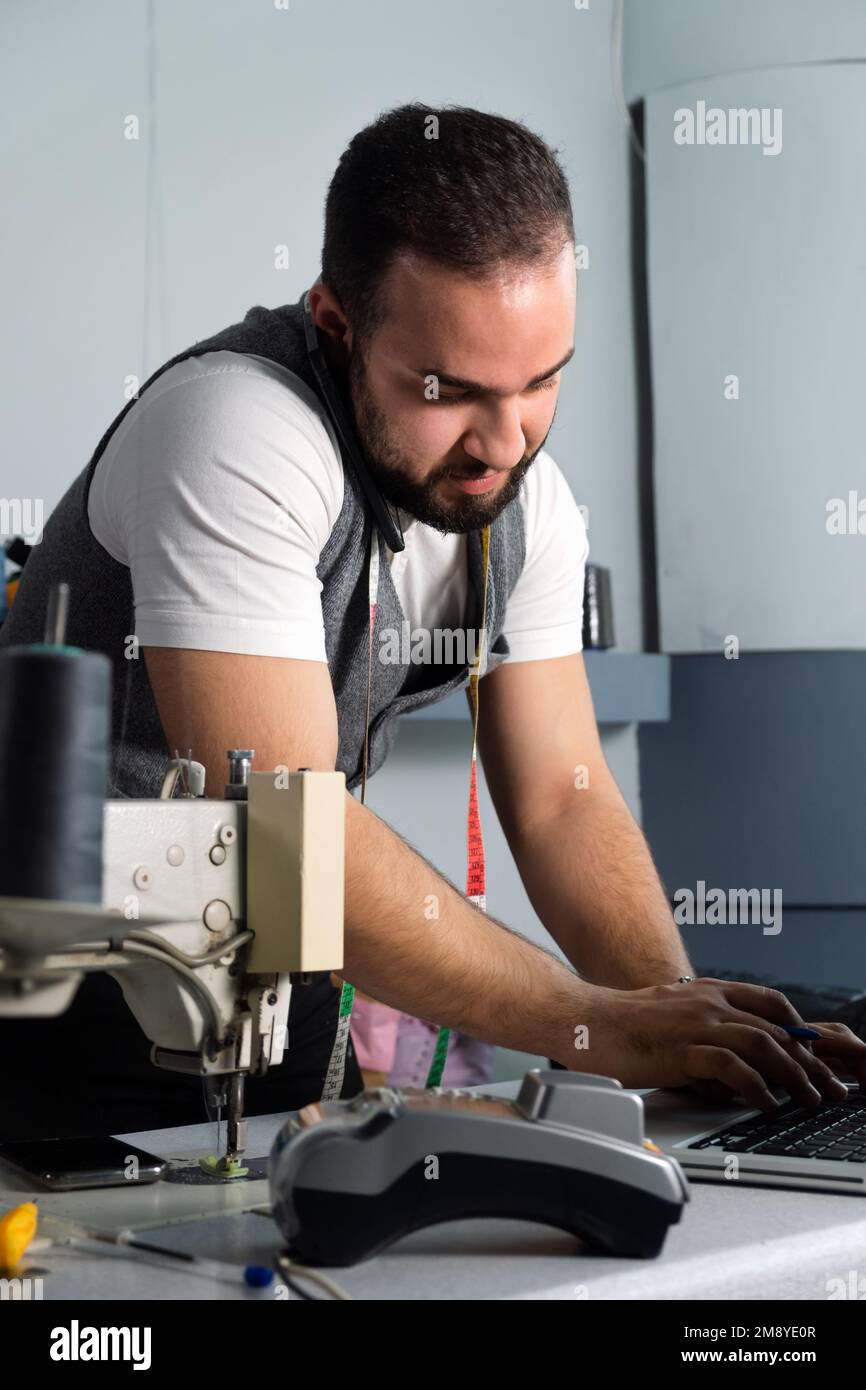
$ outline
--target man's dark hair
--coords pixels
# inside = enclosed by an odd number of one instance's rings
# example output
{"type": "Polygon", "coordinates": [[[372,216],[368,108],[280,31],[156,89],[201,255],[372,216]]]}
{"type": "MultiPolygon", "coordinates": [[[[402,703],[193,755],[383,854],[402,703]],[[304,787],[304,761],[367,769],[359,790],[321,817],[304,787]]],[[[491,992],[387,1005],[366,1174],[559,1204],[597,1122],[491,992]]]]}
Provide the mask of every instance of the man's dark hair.
{"type": "Polygon", "coordinates": [[[413,102],[388,111],[354,136],[340,159],[327,194],[321,279],[338,297],[359,345],[369,339],[388,313],[379,288],[396,252],[408,249],[465,273],[487,274],[507,264],[525,267],[552,261],[575,233],[567,181],[553,149],[519,122],[459,105],[435,109],[413,102]]]}

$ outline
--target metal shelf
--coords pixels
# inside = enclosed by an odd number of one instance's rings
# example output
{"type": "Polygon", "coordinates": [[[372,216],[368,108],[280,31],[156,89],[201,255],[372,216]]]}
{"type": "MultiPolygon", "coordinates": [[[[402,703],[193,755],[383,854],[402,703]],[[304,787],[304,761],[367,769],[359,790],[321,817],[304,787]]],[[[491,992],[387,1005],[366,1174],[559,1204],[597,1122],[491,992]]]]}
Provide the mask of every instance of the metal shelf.
{"type": "MultiPolygon", "coordinates": [[[[584,658],[598,724],[666,722],[670,716],[670,658],[667,654],[587,650],[584,658]]],[[[461,690],[444,700],[408,714],[406,718],[466,721],[468,717],[468,706],[465,691],[461,690]]]]}

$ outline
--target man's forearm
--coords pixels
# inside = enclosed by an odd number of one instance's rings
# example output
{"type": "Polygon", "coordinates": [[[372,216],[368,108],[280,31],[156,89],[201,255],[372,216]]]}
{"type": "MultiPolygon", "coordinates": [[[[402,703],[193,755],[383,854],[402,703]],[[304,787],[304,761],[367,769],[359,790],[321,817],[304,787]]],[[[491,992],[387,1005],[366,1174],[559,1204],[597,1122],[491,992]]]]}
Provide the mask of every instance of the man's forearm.
{"type": "Polygon", "coordinates": [[[345,977],[364,992],[393,1007],[491,1043],[555,1058],[568,1066],[575,1067],[574,1028],[587,1019],[592,989],[556,958],[483,913],[381,819],[346,792],[345,977]]]}
{"type": "Polygon", "coordinates": [[[576,969],[586,980],[612,988],[633,989],[671,982],[692,970],[646,842],[613,779],[573,793],[573,799],[542,822],[537,822],[511,847],[523,881],[536,913],[576,969]]]}

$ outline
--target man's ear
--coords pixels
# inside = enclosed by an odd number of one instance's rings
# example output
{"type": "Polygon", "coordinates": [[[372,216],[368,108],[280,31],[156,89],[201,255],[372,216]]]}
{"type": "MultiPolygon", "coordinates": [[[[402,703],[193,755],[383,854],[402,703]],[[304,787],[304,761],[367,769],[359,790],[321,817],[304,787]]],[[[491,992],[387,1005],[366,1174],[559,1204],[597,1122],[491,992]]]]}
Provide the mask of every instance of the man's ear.
{"type": "Polygon", "coordinates": [[[322,337],[330,359],[340,365],[344,365],[348,360],[352,344],[352,332],[339,298],[331,288],[319,280],[309,290],[310,310],[315,324],[322,337]]]}

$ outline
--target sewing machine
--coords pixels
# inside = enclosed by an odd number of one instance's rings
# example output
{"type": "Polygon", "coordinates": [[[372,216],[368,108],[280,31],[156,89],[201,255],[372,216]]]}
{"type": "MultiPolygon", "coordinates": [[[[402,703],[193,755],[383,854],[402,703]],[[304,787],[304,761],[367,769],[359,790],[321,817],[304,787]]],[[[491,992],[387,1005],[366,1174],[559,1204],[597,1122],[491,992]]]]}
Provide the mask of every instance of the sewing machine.
{"type": "Polygon", "coordinates": [[[341,969],[343,960],[345,777],[342,772],[299,771],[253,772],[253,750],[231,750],[224,799],[204,798],[204,769],[189,758],[170,762],[159,799],[105,801],[102,904],[0,897],[0,1016],[53,1016],[67,1009],[86,971],[105,970],[118,980],[127,1004],[153,1045],[151,1056],[155,1066],[224,1080],[228,1146],[218,1165],[230,1177],[244,1148],[243,1079],[281,1061],[287,1045],[287,1024],[292,984],[310,973],[341,969]]]}

